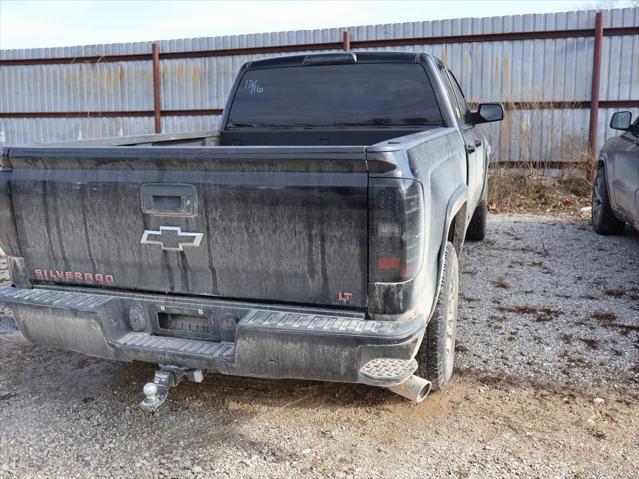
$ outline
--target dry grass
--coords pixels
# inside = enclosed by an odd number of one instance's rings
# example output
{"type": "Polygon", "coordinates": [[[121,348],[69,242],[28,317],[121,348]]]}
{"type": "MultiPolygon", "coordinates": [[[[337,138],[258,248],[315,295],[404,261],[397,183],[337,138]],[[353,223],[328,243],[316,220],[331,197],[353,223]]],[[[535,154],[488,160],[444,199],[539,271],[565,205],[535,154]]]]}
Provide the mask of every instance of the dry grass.
{"type": "MultiPolygon", "coordinates": [[[[574,109],[578,106],[575,102],[552,103],[537,101],[517,101],[517,108],[506,112],[504,119],[499,125],[499,132],[494,138],[500,159],[516,169],[511,169],[494,164],[489,176],[489,209],[495,212],[518,213],[548,213],[584,217],[581,209],[590,205],[591,184],[594,168],[594,158],[588,146],[587,133],[582,127],[574,125],[574,109]]],[[[528,92],[529,97],[544,98],[544,92],[540,89],[528,92]]]]}
{"type": "Polygon", "coordinates": [[[525,172],[511,170],[506,168],[497,167],[491,169],[489,178],[488,207],[490,211],[501,213],[547,213],[579,216],[583,216],[582,208],[590,206],[591,184],[584,176],[568,176],[560,178],[551,178],[542,176],[538,171],[532,168],[525,172]]]}

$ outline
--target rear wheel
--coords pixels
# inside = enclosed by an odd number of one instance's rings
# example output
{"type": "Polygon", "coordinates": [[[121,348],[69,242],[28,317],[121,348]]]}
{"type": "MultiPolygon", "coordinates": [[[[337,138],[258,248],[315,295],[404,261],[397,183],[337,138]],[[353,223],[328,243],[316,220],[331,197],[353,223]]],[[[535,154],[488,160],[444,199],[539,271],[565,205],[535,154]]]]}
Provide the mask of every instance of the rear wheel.
{"type": "Polygon", "coordinates": [[[428,325],[417,356],[419,366],[418,371],[419,375],[431,382],[433,390],[438,390],[444,387],[450,380],[453,372],[456,332],[456,326],[458,310],[458,258],[452,243],[447,242],[445,247],[442,284],[434,313],[428,325]]]}
{"type": "Polygon", "coordinates": [[[592,222],[594,231],[599,234],[606,235],[617,235],[622,233],[625,225],[623,221],[618,220],[614,215],[611,205],[607,188],[605,166],[599,166],[597,171],[593,187],[592,200],[592,222]]]}

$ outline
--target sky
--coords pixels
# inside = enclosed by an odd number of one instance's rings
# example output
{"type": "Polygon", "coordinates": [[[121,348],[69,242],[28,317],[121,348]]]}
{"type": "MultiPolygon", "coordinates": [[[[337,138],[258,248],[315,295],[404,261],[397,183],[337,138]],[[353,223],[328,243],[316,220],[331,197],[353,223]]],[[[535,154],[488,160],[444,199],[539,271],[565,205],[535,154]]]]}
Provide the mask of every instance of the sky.
{"type": "Polygon", "coordinates": [[[292,30],[337,27],[469,17],[477,17],[621,7],[639,4],[638,0],[534,0],[456,0],[334,1],[330,0],[282,1],[257,0],[253,1],[159,0],[134,1],[118,0],[0,0],[0,49],[33,48],[172,39],[292,30]]]}

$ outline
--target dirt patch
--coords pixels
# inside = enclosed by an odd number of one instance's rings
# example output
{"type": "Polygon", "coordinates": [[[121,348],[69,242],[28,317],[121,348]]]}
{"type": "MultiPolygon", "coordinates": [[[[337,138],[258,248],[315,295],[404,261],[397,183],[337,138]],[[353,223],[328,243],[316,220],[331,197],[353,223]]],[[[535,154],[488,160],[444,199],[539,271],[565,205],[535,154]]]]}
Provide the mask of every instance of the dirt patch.
{"type": "Polygon", "coordinates": [[[501,312],[505,312],[512,313],[520,315],[526,314],[527,315],[533,315],[538,322],[550,321],[555,318],[556,318],[561,314],[558,310],[547,308],[540,308],[532,306],[498,306],[496,309],[501,312]]]}
{"type": "Polygon", "coordinates": [[[506,289],[510,289],[510,285],[509,284],[504,277],[501,277],[499,278],[493,282],[493,285],[497,288],[506,289]]]}
{"type": "Polygon", "coordinates": [[[620,289],[609,289],[604,291],[605,294],[609,296],[616,297],[620,297],[624,296],[626,290],[618,288],[620,289]]]}
{"type": "Polygon", "coordinates": [[[590,314],[590,318],[603,323],[608,324],[609,324],[615,321],[617,317],[614,313],[608,312],[596,311],[590,314]]]}
{"type": "Polygon", "coordinates": [[[579,340],[583,343],[589,348],[595,350],[599,349],[600,343],[600,341],[596,339],[586,338],[579,338],[579,340]]]}

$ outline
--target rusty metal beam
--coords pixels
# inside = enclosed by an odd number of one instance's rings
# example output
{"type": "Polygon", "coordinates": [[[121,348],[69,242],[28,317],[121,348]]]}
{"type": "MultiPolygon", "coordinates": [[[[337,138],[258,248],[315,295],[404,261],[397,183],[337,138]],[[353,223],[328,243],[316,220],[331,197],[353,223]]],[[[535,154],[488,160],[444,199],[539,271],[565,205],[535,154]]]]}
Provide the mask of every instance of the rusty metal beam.
{"type": "MultiPolygon", "coordinates": [[[[106,118],[129,117],[155,117],[155,110],[135,110],[133,111],[90,111],[80,112],[76,111],[58,112],[0,112],[0,118],[32,119],[35,118],[98,118],[102,117],[106,118]]],[[[181,110],[161,110],[161,116],[218,116],[223,113],[223,109],[185,109],[181,110]]]]}
{"type": "Polygon", "coordinates": [[[140,61],[152,60],[152,55],[147,53],[142,54],[114,55],[90,56],[62,57],[44,58],[12,59],[0,59],[0,66],[29,65],[62,64],[83,64],[87,63],[91,64],[98,63],[119,62],[140,61]]]}
{"type": "Polygon", "coordinates": [[[639,100],[599,100],[599,108],[609,108],[613,109],[626,108],[639,108],[639,100]]]}
{"type": "MultiPolygon", "coordinates": [[[[529,100],[518,102],[501,102],[502,106],[507,110],[548,110],[587,109],[591,109],[591,101],[587,100],[583,101],[541,101],[529,100]]],[[[626,108],[639,108],[639,100],[599,100],[599,108],[609,108],[613,109],[626,108]]],[[[477,108],[478,102],[469,102],[470,108],[477,108]]]]}
{"type": "Polygon", "coordinates": [[[598,122],[599,110],[600,104],[599,100],[601,68],[601,57],[603,33],[603,12],[599,11],[596,15],[595,20],[595,32],[592,77],[592,89],[590,107],[590,113],[589,136],[588,144],[593,164],[588,173],[589,178],[593,180],[594,174],[594,160],[597,154],[597,144],[598,122]]]}
{"type": "Polygon", "coordinates": [[[343,47],[342,47],[344,51],[350,51],[351,49],[351,39],[350,32],[348,31],[344,31],[343,34],[343,47]]]}
{"type": "Polygon", "coordinates": [[[217,109],[191,109],[169,110],[162,110],[162,116],[218,116],[223,114],[223,108],[219,108],[217,109]]]}
{"type": "MultiPolygon", "coordinates": [[[[350,45],[351,49],[365,48],[460,43],[551,39],[589,37],[593,36],[593,29],[574,29],[570,30],[519,32],[513,32],[490,34],[462,35],[373,40],[355,41],[351,40],[350,45]]],[[[344,46],[344,41],[320,43],[279,45],[274,46],[192,51],[186,52],[166,52],[162,54],[162,59],[199,58],[241,55],[264,54],[325,50],[342,50],[344,46]]],[[[138,54],[91,56],[86,56],[51,58],[13,59],[0,59],[0,66],[21,65],[70,64],[137,61],[153,60],[150,53],[138,54]]],[[[639,35],[639,27],[618,27],[605,29],[603,36],[614,36],[639,35]]]]}
{"type": "Polygon", "coordinates": [[[287,53],[324,50],[341,50],[343,46],[342,42],[328,42],[326,43],[300,44],[259,47],[252,47],[229,49],[208,50],[180,52],[168,52],[163,54],[163,59],[199,58],[227,56],[260,54],[287,53]]]}
{"type": "MultiPolygon", "coordinates": [[[[356,41],[352,42],[352,48],[368,48],[388,46],[402,46],[436,44],[467,43],[505,41],[530,40],[555,39],[587,37],[593,37],[593,29],[574,29],[572,30],[538,31],[526,32],[514,32],[486,34],[442,36],[436,37],[426,37],[356,41]]],[[[607,29],[605,35],[606,36],[639,35],[639,27],[622,27],[607,29]]]]}
{"type": "MultiPolygon", "coordinates": [[[[155,116],[155,110],[127,110],[123,111],[98,111],[82,112],[78,111],[56,112],[0,112],[0,118],[95,118],[104,117],[108,118],[121,117],[140,117],[155,116]]],[[[556,109],[590,109],[591,101],[575,101],[571,102],[557,101],[548,101],[542,102],[531,101],[527,102],[503,102],[502,104],[506,110],[533,110],[556,109]]],[[[223,114],[223,109],[219,108],[211,109],[197,109],[161,110],[161,117],[174,116],[218,116],[223,114]]],[[[599,108],[619,109],[624,108],[639,108],[639,100],[600,100],[599,108]]],[[[476,107],[477,102],[470,102],[471,107],[476,107]]]]}
{"type": "Polygon", "coordinates": [[[152,43],[152,67],[153,89],[154,113],[154,123],[155,133],[162,133],[161,122],[161,86],[160,69],[159,46],[157,42],[152,43]]]}

